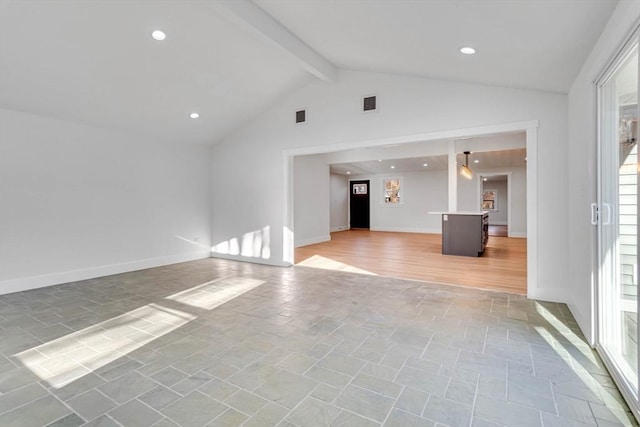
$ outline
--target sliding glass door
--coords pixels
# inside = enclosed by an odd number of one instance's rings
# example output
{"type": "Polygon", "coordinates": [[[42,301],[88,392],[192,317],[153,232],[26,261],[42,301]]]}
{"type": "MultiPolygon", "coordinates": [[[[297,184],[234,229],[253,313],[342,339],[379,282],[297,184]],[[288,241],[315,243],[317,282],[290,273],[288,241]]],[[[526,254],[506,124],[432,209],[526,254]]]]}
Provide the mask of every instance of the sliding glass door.
{"type": "Polygon", "coordinates": [[[598,84],[599,129],[598,226],[599,275],[598,288],[598,348],[627,397],[632,402],[638,402],[638,223],[638,102],[638,40],[637,35],[628,45],[598,84]]]}

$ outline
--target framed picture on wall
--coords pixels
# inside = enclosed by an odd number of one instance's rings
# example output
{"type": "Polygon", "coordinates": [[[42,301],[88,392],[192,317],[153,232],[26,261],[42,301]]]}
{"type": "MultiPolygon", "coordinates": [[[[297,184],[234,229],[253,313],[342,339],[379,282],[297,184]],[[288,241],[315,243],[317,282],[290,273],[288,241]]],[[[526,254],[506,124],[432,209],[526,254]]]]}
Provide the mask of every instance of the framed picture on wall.
{"type": "Polygon", "coordinates": [[[484,190],[483,192],[482,209],[483,210],[497,210],[497,190],[484,190]]]}
{"type": "Polygon", "coordinates": [[[388,205],[400,205],[402,202],[401,194],[402,184],[402,178],[384,178],[383,181],[383,204],[388,205]]]}

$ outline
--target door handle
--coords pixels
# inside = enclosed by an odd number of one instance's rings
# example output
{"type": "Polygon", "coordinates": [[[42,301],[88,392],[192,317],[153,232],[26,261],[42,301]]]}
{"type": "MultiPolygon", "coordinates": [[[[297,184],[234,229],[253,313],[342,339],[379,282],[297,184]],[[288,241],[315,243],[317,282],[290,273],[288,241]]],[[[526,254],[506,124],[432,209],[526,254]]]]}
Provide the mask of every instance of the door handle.
{"type": "Polygon", "coordinates": [[[598,215],[598,204],[596,203],[592,203],[590,204],[591,210],[591,225],[598,225],[599,218],[598,215]]]}

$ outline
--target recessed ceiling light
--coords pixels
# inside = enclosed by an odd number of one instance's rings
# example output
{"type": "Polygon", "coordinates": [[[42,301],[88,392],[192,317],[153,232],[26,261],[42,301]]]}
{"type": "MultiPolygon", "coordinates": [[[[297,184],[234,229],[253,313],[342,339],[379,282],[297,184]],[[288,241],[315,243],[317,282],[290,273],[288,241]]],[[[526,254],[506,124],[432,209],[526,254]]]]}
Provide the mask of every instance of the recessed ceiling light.
{"type": "Polygon", "coordinates": [[[467,46],[460,48],[460,52],[466,55],[472,55],[476,53],[476,51],[474,48],[467,46]]]}
{"type": "Polygon", "coordinates": [[[382,162],[382,160],[378,160],[378,162],[382,162]]]}
{"type": "Polygon", "coordinates": [[[199,118],[200,117],[199,113],[195,112],[193,112],[190,114],[190,118],[195,119],[199,118]]]}
{"type": "Polygon", "coordinates": [[[484,179],[483,177],[483,181],[487,181],[487,180],[486,176],[484,179]]]}
{"type": "Polygon", "coordinates": [[[426,163],[424,163],[423,166],[426,167],[429,165],[426,163]]]}
{"type": "Polygon", "coordinates": [[[480,162],[480,161],[476,159],[475,161],[474,159],[474,163],[476,163],[476,164],[480,162]]]}
{"type": "Polygon", "coordinates": [[[346,174],[348,174],[348,175],[352,173],[349,171],[347,171],[346,174]]]}
{"type": "Polygon", "coordinates": [[[396,167],[393,165],[390,166],[392,170],[393,169],[396,167]]]}
{"type": "Polygon", "coordinates": [[[161,41],[165,39],[166,38],[166,34],[162,31],[160,30],[156,30],[152,32],[152,38],[158,41],[161,41]]]}

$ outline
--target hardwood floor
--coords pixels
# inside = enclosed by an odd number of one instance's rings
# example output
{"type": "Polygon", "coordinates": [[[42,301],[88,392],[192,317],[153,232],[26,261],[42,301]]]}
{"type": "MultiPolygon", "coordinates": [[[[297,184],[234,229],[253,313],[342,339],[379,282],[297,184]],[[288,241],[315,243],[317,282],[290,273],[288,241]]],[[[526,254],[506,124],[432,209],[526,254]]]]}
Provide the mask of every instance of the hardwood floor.
{"type": "Polygon", "coordinates": [[[491,236],[484,254],[480,257],[472,257],[441,255],[441,235],[435,234],[380,232],[365,230],[348,230],[331,234],[332,241],[296,248],[295,255],[296,264],[312,267],[334,269],[431,282],[450,284],[522,294],[526,294],[526,239],[491,236]]]}

